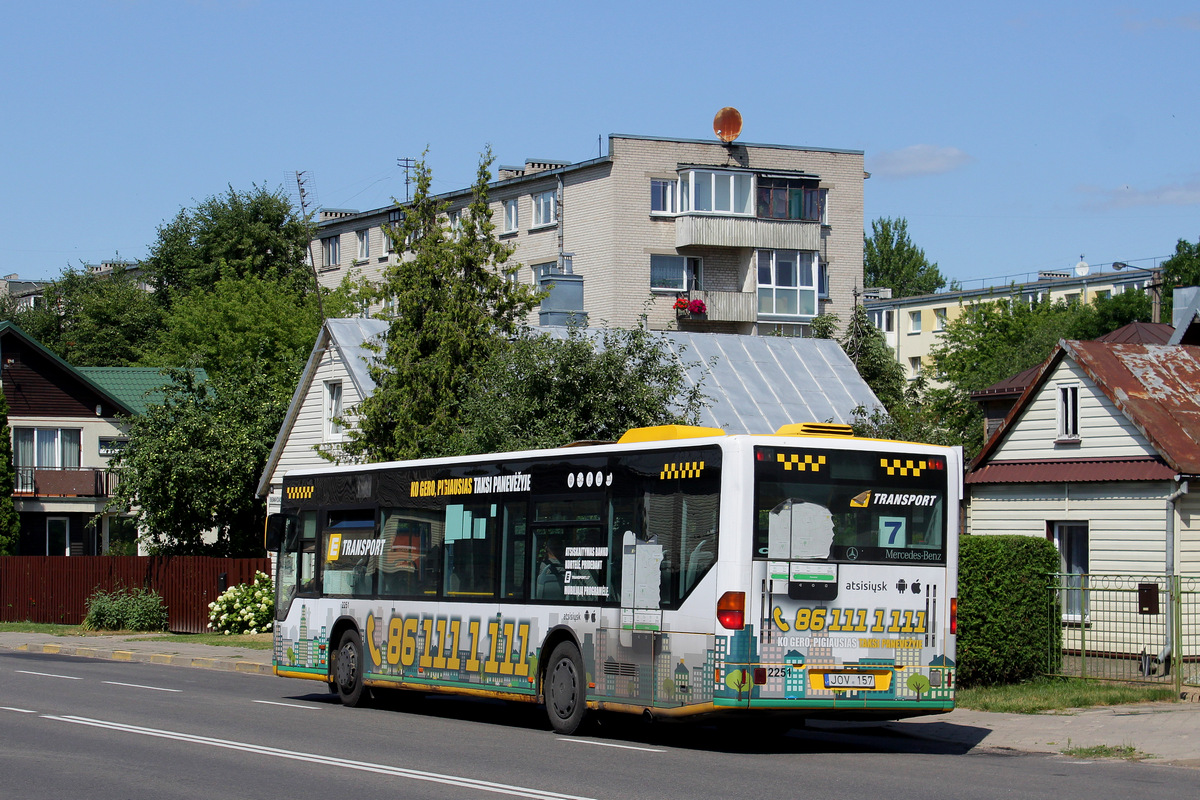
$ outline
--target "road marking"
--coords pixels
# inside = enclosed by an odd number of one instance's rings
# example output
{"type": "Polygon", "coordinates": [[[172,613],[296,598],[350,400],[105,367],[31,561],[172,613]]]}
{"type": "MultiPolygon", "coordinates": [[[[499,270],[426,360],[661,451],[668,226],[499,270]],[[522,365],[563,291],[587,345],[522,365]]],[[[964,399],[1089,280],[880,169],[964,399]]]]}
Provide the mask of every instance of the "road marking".
{"type": "Polygon", "coordinates": [[[39,676],[75,680],[81,680],[82,678],[74,676],[61,675],[23,670],[15,670],[15,672],[32,675],[39,676]]]}
{"type": "Polygon", "coordinates": [[[471,789],[498,794],[546,800],[595,800],[588,797],[564,794],[452,775],[436,773],[287,750],[249,743],[201,736],[74,716],[43,715],[44,719],[196,744],[322,765],[471,789]]]}
{"type": "Polygon", "coordinates": [[[135,684],[110,681],[103,681],[103,683],[111,685],[151,690],[165,692],[182,692],[183,690],[135,684]]]}
{"type": "Polygon", "coordinates": [[[254,703],[266,704],[300,709],[312,710],[318,707],[312,706],[288,703],[273,701],[254,700],[254,703]]]}
{"type": "Polygon", "coordinates": [[[9,711],[19,713],[27,713],[25,714],[37,713],[36,711],[32,710],[18,708],[12,707],[0,707],[0,710],[5,711],[9,711]]]}
{"type": "Polygon", "coordinates": [[[557,741],[565,743],[573,743],[632,750],[657,753],[666,752],[664,749],[627,745],[564,737],[560,737],[557,741]]]}

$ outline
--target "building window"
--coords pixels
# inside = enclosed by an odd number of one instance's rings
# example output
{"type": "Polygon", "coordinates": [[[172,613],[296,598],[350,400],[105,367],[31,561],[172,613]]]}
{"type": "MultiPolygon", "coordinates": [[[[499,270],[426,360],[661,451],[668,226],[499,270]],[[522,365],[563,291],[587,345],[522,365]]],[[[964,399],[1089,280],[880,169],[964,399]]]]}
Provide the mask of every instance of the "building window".
{"type": "Polygon", "coordinates": [[[915,379],[921,375],[922,367],[922,361],[921,357],[909,357],[910,379],[915,379]]]}
{"type": "Polygon", "coordinates": [[[64,470],[69,469],[79,469],[81,464],[81,429],[34,428],[14,427],[12,431],[13,439],[13,462],[16,474],[16,491],[34,492],[34,469],[64,470]]]}
{"type": "Polygon", "coordinates": [[[557,223],[557,205],[556,192],[552,190],[532,195],[533,213],[532,227],[536,228],[557,223]]]}
{"type": "Polygon", "coordinates": [[[817,281],[818,281],[817,292],[817,296],[822,299],[829,299],[829,293],[828,263],[818,260],[817,281]]]}
{"type": "Polygon", "coordinates": [[[342,383],[338,381],[327,381],[324,385],[325,390],[324,407],[324,441],[341,441],[343,434],[343,428],[340,421],[342,414],[342,383]]]}
{"type": "Polygon", "coordinates": [[[331,236],[322,239],[323,267],[327,268],[336,267],[340,262],[340,236],[331,236]]]}
{"type": "Polygon", "coordinates": [[[918,310],[909,312],[909,333],[920,333],[922,326],[922,312],[918,310]]]}
{"type": "Polygon", "coordinates": [[[894,329],[894,313],[892,309],[876,309],[868,312],[871,324],[879,330],[886,333],[891,333],[894,329]]]}
{"type": "Polygon", "coordinates": [[[745,173],[721,172],[694,170],[681,174],[681,195],[684,201],[682,210],[725,213],[749,216],[753,214],[752,201],[752,175],[745,173]]]}
{"type": "Polygon", "coordinates": [[[1110,299],[1112,294],[1110,290],[1097,290],[1096,293],[1096,297],[1102,300],[1106,300],[1110,299]]]}
{"type": "Polygon", "coordinates": [[[1052,523],[1051,529],[1054,543],[1060,554],[1060,569],[1063,582],[1062,613],[1065,620],[1083,622],[1087,617],[1086,601],[1089,545],[1088,538],[1088,523],[1052,523]]]}
{"type": "Polygon", "coordinates": [[[794,316],[813,316],[816,312],[816,253],[809,251],[777,250],[758,250],[757,255],[758,297],[758,314],[763,315],[794,316]]]}
{"type": "Polygon", "coordinates": [[[758,176],[757,181],[757,215],[760,218],[802,220],[822,222],[824,215],[824,203],[827,190],[820,189],[815,181],[807,180],[758,176]]]}
{"type": "Polygon", "coordinates": [[[534,285],[540,285],[543,279],[556,274],[562,274],[557,261],[551,261],[531,265],[534,285]]]}
{"type": "Polygon", "coordinates": [[[651,289],[662,291],[687,291],[702,287],[701,277],[702,263],[700,258],[668,255],[651,255],[650,270],[651,289]]]}
{"type": "Polygon", "coordinates": [[[947,322],[947,308],[934,308],[935,320],[935,325],[934,330],[939,332],[944,330],[947,322]]]}
{"type": "Polygon", "coordinates": [[[365,260],[370,257],[369,230],[363,230],[356,231],[357,243],[357,258],[365,260]]]}
{"type": "Polygon", "coordinates": [[[403,219],[403,212],[397,209],[389,212],[387,226],[383,231],[384,245],[385,253],[390,254],[396,252],[395,245],[394,236],[399,236],[403,219]]]}
{"type": "Polygon", "coordinates": [[[504,224],[503,233],[513,233],[517,231],[519,227],[519,221],[518,200],[515,198],[504,201],[504,224]]]}
{"type": "Polygon", "coordinates": [[[1080,303],[1081,295],[1080,293],[1069,293],[1065,295],[1065,300],[1066,304],[1071,305],[1080,303]]]}
{"type": "Polygon", "coordinates": [[[1079,385],[1075,383],[1057,385],[1057,417],[1058,423],[1057,440],[1061,442],[1076,442],[1080,440],[1079,410],[1079,385]]]}
{"type": "Polygon", "coordinates": [[[678,210],[677,197],[678,182],[674,180],[651,180],[651,213],[675,214],[678,210]]]}

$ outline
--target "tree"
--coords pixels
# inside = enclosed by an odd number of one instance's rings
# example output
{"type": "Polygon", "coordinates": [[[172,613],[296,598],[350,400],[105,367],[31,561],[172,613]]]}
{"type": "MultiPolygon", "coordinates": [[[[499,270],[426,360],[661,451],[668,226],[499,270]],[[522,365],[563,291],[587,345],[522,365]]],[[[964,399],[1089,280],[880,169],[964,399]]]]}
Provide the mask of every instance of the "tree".
{"type": "Polygon", "coordinates": [[[4,393],[0,389],[0,555],[13,555],[19,538],[20,521],[14,505],[13,494],[15,487],[15,474],[13,462],[12,439],[8,421],[8,405],[4,393]]]}
{"type": "Polygon", "coordinates": [[[165,326],[155,352],[144,363],[162,367],[189,365],[203,368],[212,377],[247,380],[252,372],[266,371],[264,389],[277,399],[289,399],[322,325],[314,293],[298,295],[279,281],[252,275],[220,277],[209,290],[197,289],[177,297],[165,320],[165,326]]]}
{"type": "Polygon", "coordinates": [[[45,287],[41,301],[31,308],[13,309],[6,315],[41,343],[74,366],[126,366],[138,363],[157,337],[163,325],[162,313],[157,304],[133,276],[122,268],[103,276],[69,268],[45,287]]]}
{"type": "Polygon", "coordinates": [[[903,400],[907,384],[902,366],[896,361],[895,354],[887,343],[883,333],[870,322],[868,313],[863,305],[856,303],[840,344],[857,369],[860,375],[885,407],[890,409],[903,400]]]}
{"type": "Polygon", "coordinates": [[[174,220],[159,227],[157,240],[143,266],[155,290],[154,297],[168,309],[177,297],[197,289],[212,289],[221,277],[254,277],[275,281],[298,294],[315,291],[314,276],[306,261],[308,249],[314,230],[312,225],[297,215],[288,198],[281,193],[255,185],[250,191],[240,192],[230,187],[225,195],[211,197],[191,209],[181,209],[174,220]]]}
{"type": "Polygon", "coordinates": [[[1173,300],[1173,288],[1177,286],[1187,287],[1192,286],[1200,286],[1200,239],[1194,244],[1180,238],[1176,245],[1175,253],[1161,263],[1164,289],[1164,319],[1169,319],[1173,300]]]}
{"type": "Polygon", "coordinates": [[[492,359],[481,367],[461,414],[461,432],[449,447],[459,454],[556,447],[573,441],[618,439],[629,428],[669,424],[695,424],[704,400],[701,383],[691,384],[686,375],[690,366],[672,353],[665,338],[646,329],[644,318],[634,329],[606,329],[593,335],[572,325],[563,339],[524,331],[509,347],[497,350],[492,359]]]}
{"type": "Polygon", "coordinates": [[[864,236],[864,282],[866,286],[891,288],[895,297],[900,298],[934,293],[948,284],[936,265],[928,261],[923,250],[913,244],[908,235],[906,218],[881,218],[871,222],[872,232],[870,236],[864,236]]]}
{"type": "Polygon", "coordinates": [[[129,421],[129,442],[109,466],[120,478],[109,508],[132,509],[144,541],[152,552],[164,554],[198,554],[228,556],[261,556],[265,504],[255,496],[255,489],[287,403],[269,390],[269,376],[265,368],[235,377],[215,376],[208,382],[199,382],[193,370],[167,369],[162,402],[129,421]],[[216,541],[206,545],[203,537],[212,531],[216,541]]]}
{"type": "Polygon", "coordinates": [[[517,266],[506,264],[512,249],[496,240],[487,193],[492,158],[489,150],[481,157],[470,203],[451,230],[443,215],[447,207],[430,194],[431,172],[423,158],[416,166],[416,191],[398,227],[387,232],[404,258],[388,268],[379,294],[395,307],[381,361],[371,368],[377,389],[358,406],[359,423],[346,446],[347,454],[375,460],[416,457],[444,453],[448,443],[456,438],[463,402],[470,394],[479,370],[517,334],[523,319],[543,297],[529,286],[512,280],[517,266]]]}

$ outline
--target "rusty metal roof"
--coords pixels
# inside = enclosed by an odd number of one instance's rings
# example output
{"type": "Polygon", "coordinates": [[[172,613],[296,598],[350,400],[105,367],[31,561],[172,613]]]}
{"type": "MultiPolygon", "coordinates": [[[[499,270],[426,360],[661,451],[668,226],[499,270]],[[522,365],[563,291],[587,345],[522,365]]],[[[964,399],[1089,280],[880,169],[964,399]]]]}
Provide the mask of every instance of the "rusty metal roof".
{"type": "Polygon", "coordinates": [[[1097,338],[1096,341],[1120,343],[1167,344],[1175,330],[1173,326],[1165,323],[1139,322],[1132,322],[1113,331],[1097,338]]]}
{"type": "Polygon", "coordinates": [[[1014,462],[992,462],[970,472],[965,479],[965,484],[1022,483],[1058,483],[1091,482],[1122,480],[1170,480],[1176,471],[1160,459],[1146,458],[1086,458],[1082,459],[1043,459],[1014,462]]]}
{"type": "Polygon", "coordinates": [[[1085,371],[1092,381],[1143,435],[1175,473],[1200,476],[1200,346],[1182,345],[1128,344],[1097,341],[1062,341],[1009,412],[1004,422],[968,467],[968,477],[989,466],[985,463],[1012,425],[1062,358],[1069,357],[1085,371]]]}

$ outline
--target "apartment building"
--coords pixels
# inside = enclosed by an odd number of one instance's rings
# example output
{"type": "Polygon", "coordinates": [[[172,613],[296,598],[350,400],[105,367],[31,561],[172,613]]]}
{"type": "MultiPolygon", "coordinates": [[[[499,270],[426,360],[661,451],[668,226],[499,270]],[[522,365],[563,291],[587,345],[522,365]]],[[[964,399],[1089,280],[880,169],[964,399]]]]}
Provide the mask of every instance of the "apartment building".
{"type": "MultiPolygon", "coordinates": [[[[499,239],[515,247],[511,262],[519,264],[518,280],[554,289],[531,324],[555,325],[582,311],[591,325],[630,327],[646,312],[651,328],[729,333],[804,335],[813,316],[830,311],[846,319],[862,279],[863,155],[861,151],[623,135],[611,135],[607,155],[576,163],[529,159],[520,167],[499,167],[488,194],[499,239]],[[681,296],[691,303],[691,311],[674,308],[681,296]]],[[[392,206],[363,212],[327,209],[320,214],[317,238],[310,249],[322,286],[337,286],[347,275],[377,281],[398,257],[383,229],[399,220],[403,209],[392,206]]],[[[450,222],[470,203],[470,186],[438,196],[448,205],[450,222]]]]}
{"type": "MultiPolygon", "coordinates": [[[[1084,269],[1057,272],[1045,271],[1037,273],[1037,279],[978,289],[892,299],[887,289],[865,289],[864,305],[872,322],[882,333],[911,381],[931,367],[930,354],[948,324],[962,315],[966,306],[1013,297],[1029,304],[1044,300],[1089,303],[1094,299],[1128,291],[1151,292],[1156,308],[1160,279],[1158,271],[1121,266],[1113,270],[1092,272],[1084,269]]],[[[927,375],[932,384],[937,384],[936,375],[927,375]]]]}

